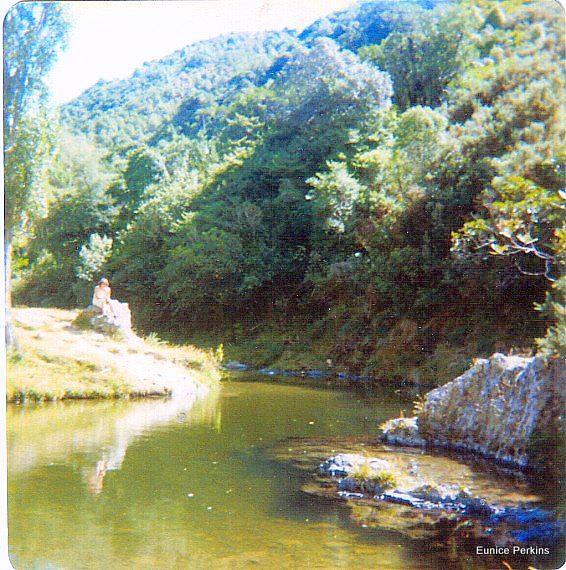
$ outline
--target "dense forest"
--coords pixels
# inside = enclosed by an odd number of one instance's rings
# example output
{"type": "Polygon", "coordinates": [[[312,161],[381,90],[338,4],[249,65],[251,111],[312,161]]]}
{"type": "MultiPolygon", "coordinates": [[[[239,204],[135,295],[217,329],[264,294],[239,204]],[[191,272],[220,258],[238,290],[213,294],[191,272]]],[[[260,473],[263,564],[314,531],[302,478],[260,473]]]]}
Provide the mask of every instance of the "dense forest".
{"type": "Polygon", "coordinates": [[[15,240],[15,301],[19,304],[68,307],[88,304],[93,281],[106,274],[117,297],[132,304],[137,326],[190,337],[204,334],[259,350],[261,364],[272,364],[286,351],[308,351],[315,344],[335,365],[385,378],[403,377],[416,369],[423,380],[451,379],[475,356],[516,347],[555,352],[565,346],[562,268],[566,241],[562,164],[563,12],[554,0],[375,1],[321,19],[304,30],[229,35],[193,44],[164,59],[147,63],[127,79],[96,84],[49,119],[50,158],[41,179],[47,201],[22,223],[15,240]]]}

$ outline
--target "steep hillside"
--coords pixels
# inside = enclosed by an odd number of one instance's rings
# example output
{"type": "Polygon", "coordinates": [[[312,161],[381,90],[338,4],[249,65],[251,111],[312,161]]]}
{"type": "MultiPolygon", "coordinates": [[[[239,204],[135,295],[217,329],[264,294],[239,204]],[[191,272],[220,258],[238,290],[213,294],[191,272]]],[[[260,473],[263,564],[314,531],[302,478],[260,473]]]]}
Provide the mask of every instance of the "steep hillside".
{"type": "Polygon", "coordinates": [[[137,145],[172,128],[185,134],[194,135],[200,131],[214,130],[218,125],[214,116],[217,109],[232,102],[236,95],[251,86],[264,84],[283,68],[291,52],[300,45],[311,46],[317,39],[327,37],[337,42],[342,47],[355,51],[362,46],[377,43],[394,30],[405,30],[428,9],[440,4],[447,4],[442,0],[380,0],[373,2],[362,2],[349,9],[318,20],[299,34],[291,30],[276,32],[231,34],[191,44],[163,59],[147,62],[127,79],[111,81],[102,80],[62,108],[62,122],[73,132],[89,135],[103,148],[137,145]]]}
{"type": "Polygon", "coordinates": [[[276,331],[294,329],[269,350],[275,360],[292,361],[288,348],[325,347],[323,356],[347,368],[385,377],[427,377],[427,381],[450,377],[472,357],[517,346],[555,352],[564,344],[562,301],[565,239],[563,212],[563,126],[559,104],[564,89],[562,13],[554,0],[462,0],[452,3],[378,1],[364,3],[313,24],[299,35],[292,32],[233,35],[199,43],[143,67],[127,80],[97,85],[63,109],[63,125],[76,134],[59,138],[59,153],[47,176],[52,191],[49,211],[19,245],[17,301],[30,305],[76,306],[87,301],[93,280],[107,274],[118,297],[131,303],[138,327],[150,323],[175,335],[227,333],[231,345],[260,345],[253,336],[280,338],[276,331]],[[84,137],[99,145],[98,153],[84,137]]]}
{"type": "Polygon", "coordinates": [[[198,116],[199,109],[219,105],[230,95],[258,82],[277,57],[286,53],[298,43],[295,33],[284,31],[252,34],[232,34],[192,44],[160,60],[148,62],[134,72],[132,76],[124,80],[100,81],[77,98],[62,108],[62,122],[73,132],[89,135],[104,148],[125,146],[147,140],[165,125],[183,126],[190,131],[206,125],[206,116],[198,116]]]}

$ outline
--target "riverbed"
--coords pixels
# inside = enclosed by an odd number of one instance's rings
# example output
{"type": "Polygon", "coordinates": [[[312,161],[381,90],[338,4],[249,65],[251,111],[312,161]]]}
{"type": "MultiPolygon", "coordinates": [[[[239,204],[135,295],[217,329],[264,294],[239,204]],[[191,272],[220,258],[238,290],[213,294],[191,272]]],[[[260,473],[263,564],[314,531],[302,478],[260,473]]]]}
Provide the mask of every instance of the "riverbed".
{"type": "Polygon", "coordinates": [[[15,568],[164,568],[361,568],[398,569],[488,568],[491,561],[458,549],[410,540],[394,532],[352,526],[346,507],[331,501],[321,501],[300,491],[306,475],[298,469],[272,461],[265,450],[283,439],[293,437],[360,436],[377,432],[377,425],[411,407],[410,397],[389,386],[370,393],[332,388],[311,382],[272,379],[263,381],[236,375],[198,401],[180,398],[131,401],[66,402],[9,407],[7,416],[9,477],[9,553],[15,568]]]}

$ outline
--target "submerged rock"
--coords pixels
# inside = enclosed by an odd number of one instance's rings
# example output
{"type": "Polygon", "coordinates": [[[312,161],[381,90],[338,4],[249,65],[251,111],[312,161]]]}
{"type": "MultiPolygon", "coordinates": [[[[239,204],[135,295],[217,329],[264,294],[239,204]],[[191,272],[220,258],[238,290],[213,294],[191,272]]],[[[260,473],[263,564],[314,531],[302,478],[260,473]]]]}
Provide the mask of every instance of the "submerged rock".
{"type": "Polygon", "coordinates": [[[405,462],[396,461],[392,462],[380,458],[357,454],[339,454],[324,461],[319,467],[320,472],[337,480],[337,487],[341,492],[346,491],[355,494],[359,492],[368,494],[375,499],[409,506],[417,509],[434,510],[457,513],[468,516],[483,517],[493,515],[501,509],[490,505],[482,498],[472,496],[469,490],[456,483],[449,484],[434,481],[423,483],[424,479],[418,468],[417,462],[413,461],[408,470],[405,462]]]}
{"type": "Polygon", "coordinates": [[[224,365],[224,368],[228,370],[235,371],[246,371],[250,369],[250,366],[244,363],[242,363],[238,361],[230,361],[224,365]]]}
{"type": "Polygon", "coordinates": [[[328,459],[320,465],[321,472],[332,476],[345,476],[364,469],[368,470],[368,474],[375,473],[391,468],[389,464],[385,459],[370,458],[357,454],[342,453],[328,459]]]}
{"type": "Polygon", "coordinates": [[[542,545],[557,549],[564,532],[563,523],[558,520],[555,512],[543,507],[548,499],[530,491],[527,477],[521,471],[495,464],[491,461],[466,454],[444,452],[428,453],[421,448],[391,446],[357,438],[291,438],[270,449],[271,456],[310,473],[310,480],[301,487],[304,492],[323,499],[340,501],[350,509],[351,521],[360,526],[392,530],[414,539],[433,539],[440,542],[462,535],[462,540],[469,540],[471,545],[490,543],[500,545],[542,545]]]}

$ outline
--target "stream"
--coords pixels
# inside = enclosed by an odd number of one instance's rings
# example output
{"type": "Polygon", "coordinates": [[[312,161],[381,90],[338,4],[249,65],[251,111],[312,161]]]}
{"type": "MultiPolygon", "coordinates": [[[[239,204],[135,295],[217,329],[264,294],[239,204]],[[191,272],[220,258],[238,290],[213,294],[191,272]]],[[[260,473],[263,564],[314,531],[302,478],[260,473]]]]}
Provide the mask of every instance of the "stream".
{"type": "Polygon", "coordinates": [[[131,401],[81,401],[7,407],[9,550],[12,563],[17,569],[140,568],[368,568],[390,569],[489,568],[490,559],[421,541],[412,541],[396,532],[352,526],[347,509],[338,503],[318,499],[300,491],[306,473],[270,459],[265,449],[288,437],[361,436],[376,432],[380,423],[412,405],[392,387],[383,387],[369,395],[299,380],[260,380],[239,373],[223,381],[222,387],[199,400],[180,398],[131,401]]]}

